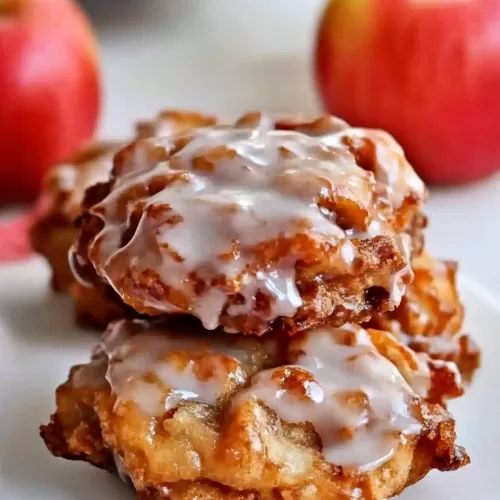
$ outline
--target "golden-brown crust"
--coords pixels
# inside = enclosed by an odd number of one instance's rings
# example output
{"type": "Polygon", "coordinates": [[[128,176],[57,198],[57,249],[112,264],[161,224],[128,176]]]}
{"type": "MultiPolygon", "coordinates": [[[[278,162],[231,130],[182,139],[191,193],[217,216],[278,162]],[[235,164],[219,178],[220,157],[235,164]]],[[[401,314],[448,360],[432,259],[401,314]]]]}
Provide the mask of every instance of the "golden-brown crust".
{"type": "Polygon", "coordinates": [[[74,298],[77,320],[79,324],[103,329],[111,320],[123,317],[124,306],[113,296],[114,292],[102,286],[86,288],[75,280],[68,259],[68,253],[78,234],[78,229],[75,224],[75,220],[80,214],[80,206],[86,189],[91,182],[105,180],[112,169],[112,155],[118,150],[122,143],[109,141],[102,141],[87,145],[76,152],[68,161],[53,168],[46,177],[39,215],[31,229],[31,240],[34,250],[44,256],[52,270],[51,285],[55,291],[68,293],[74,298]]]}
{"type": "Polygon", "coordinates": [[[333,137],[335,142],[340,139],[356,158],[357,164],[361,167],[373,173],[379,185],[379,195],[397,204],[396,217],[396,226],[399,231],[406,231],[412,238],[413,255],[419,255],[424,247],[424,230],[427,225],[427,218],[422,211],[423,202],[427,195],[424,185],[407,161],[403,151],[393,138],[383,131],[355,128],[351,128],[345,121],[333,116],[325,115],[312,119],[308,119],[300,115],[283,118],[271,118],[258,112],[251,112],[239,119],[238,124],[243,125],[255,125],[265,121],[272,122],[274,127],[279,130],[296,131],[312,136],[321,138],[328,143],[333,137]]]}
{"type": "MultiPolygon", "coordinates": [[[[393,282],[403,287],[410,277],[406,271],[407,255],[397,238],[405,231],[412,236],[416,251],[420,251],[422,230],[426,218],[419,212],[426,194],[423,185],[406,161],[398,145],[382,132],[352,129],[329,136],[336,118],[324,117],[312,122],[274,121],[272,127],[278,130],[296,130],[320,140],[316,155],[327,160],[332,156],[353,164],[347,167],[371,173],[355,182],[369,186],[360,197],[363,188],[348,189],[340,184],[328,191],[325,187],[316,201],[321,209],[335,214],[336,223],[348,231],[366,231],[368,222],[379,210],[383,220],[389,220],[389,230],[375,236],[349,239],[356,256],[350,269],[343,270],[333,261],[341,251],[341,247],[319,237],[317,231],[301,232],[299,236],[273,238],[244,251],[254,255],[244,274],[233,279],[223,274],[213,276],[210,282],[199,277],[199,269],[193,268],[191,275],[196,278],[182,279],[184,284],[191,280],[193,290],[183,291],[165,282],[165,271],[129,264],[126,254],[134,249],[130,242],[139,240],[146,245],[153,235],[136,236],[141,219],[164,220],[170,205],[152,206],[143,213],[147,200],[171,186],[180,189],[189,184],[189,175],[173,167],[167,174],[152,175],[151,170],[167,161],[185,162],[184,148],[190,141],[194,143],[198,135],[183,135],[162,141],[136,141],[115,156],[114,177],[109,183],[88,191],[84,204],[85,212],[81,219],[82,228],[73,258],[78,273],[88,282],[111,281],[124,302],[141,314],[154,315],[176,312],[195,314],[202,294],[212,287],[228,296],[221,306],[219,317],[206,323],[221,324],[227,331],[261,334],[270,328],[282,328],[293,333],[325,321],[339,325],[349,321],[365,321],[373,314],[393,308],[399,300],[399,292],[393,295],[393,282]],[[241,286],[264,269],[274,269],[278,262],[294,259],[300,255],[294,268],[295,281],[302,303],[295,314],[272,316],[275,298],[266,293],[256,294],[251,305],[240,291],[241,286]],[[106,215],[102,211],[111,198],[116,201],[116,215],[118,219],[129,213],[123,222],[116,250],[127,246],[118,258],[100,259],[103,246],[100,241],[106,215]],[[386,166],[381,159],[378,148],[394,154],[386,166]],[[394,185],[384,184],[382,179],[389,176],[386,167],[397,177],[394,185]],[[247,313],[235,314],[230,311],[247,307],[253,309],[247,313]],[[370,154],[360,152],[366,144],[371,145],[370,154]],[[371,185],[373,172],[377,181],[371,185]],[[141,174],[140,183],[133,180],[141,174]]],[[[212,147],[208,145],[193,155],[191,168],[194,173],[216,169],[219,162],[239,158],[236,150],[220,146],[212,147]]],[[[227,259],[241,259],[241,241],[235,236],[227,259]]],[[[183,222],[183,215],[171,215],[162,225],[173,227],[183,222]]],[[[279,189],[297,189],[286,175],[279,182],[285,183],[279,189]]],[[[252,115],[237,122],[237,126],[243,127],[257,118],[252,115]]],[[[282,147],[278,150],[282,158],[296,154],[282,147]]],[[[169,256],[178,261],[184,261],[184,255],[169,256]]],[[[218,217],[226,210],[222,205],[218,217]]]]}
{"type": "Polygon", "coordinates": [[[210,481],[183,481],[173,484],[168,484],[157,487],[152,487],[143,491],[137,492],[137,500],[143,500],[221,500],[275,500],[279,497],[278,492],[265,496],[256,491],[238,491],[210,481]]]}
{"type": "Polygon", "coordinates": [[[69,293],[74,303],[77,323],[82,326],[102,330],[111,322],[123,318],[137,316],[119,300],[119,298],[110,287],[104,285],[100,286],[86,286],[74,279],[70,286],[69,293]]]}
{"type": "Polygon", "coordinates": [[[56,166],[50,171],[45,179],[43,191],[40,203],[41,207],[39,214],[31,230],[31,240],[34,250],[46,258],[52,270],[52,285],[55,291],[68,292],[74,279],[68,261],[68,251],[79,233],[74,224],[76,218],[80,213],[80,206],[85,190],[90,183],[106,179],[112,167],[111,159],[113,152],[118,150],[122,143],[101,141],[87,145],[79,150],[66,162],[56,166]]]}
{"type": "Polygon", "coordinates": [[[156,136],[162,136],[173,135],[190,129],[215,125],[218,121],[215,116],[197,112],[182,111],[167,109],[162,111],[152,120],[146,120],[138,122],[135,129],[137,138],[144,138],[156,136]]]}
{"type": "Polygon", "coordinates": [[[470,382],[480,363],[480,350],[470,336],[461,332],[464,319],[464,307],[460,299],[456,278],[458,266],[456,262],[437,260],[425,252],[413,260],[414,281],[408,287],[399,307],[393,311],[373,317],[368,325],[389,331],[397,338],[417,352],[427,353],[436,360],[449,361],[456,363],[465,381],[470,382]]]}
{"type": "MultiPolygon", "coordinates": [[[[229,499],[350,500],[355,492],[360,499],[383,500],[398,494],[406,487],[422,479],[431,469],[454,470],[467,464],[469,460],[463,449],[455,444],[454,421],[441,405],[421,402],[417,405],[422,426],[420,433],[407,435],[405,443],[398,446],[393,456],[370,470],[354,472],[327,462],[323,456],[321,440],[309,422],[291,423],[255,398],[242,396],[258,382],[254,377],[251,384],[228,377],[216,404],[186,401],[162,414],[145,414],[138,401],[119,399],[108,383],[117,383],[102,356],[103,351],[97,351],[91,364],[72,368],[68,381],[57,389],[57,409],[49,424],[41,427],[41,434],[50,450],[57,456],[86,461],[112,472],[116,469],[131,480],[140,499],[229,499]]],[[[243,340],[251,355],[241,362],[248,377],[266,368],[283,362],[282,354],[269,346],[268,339],[233,337],[223,341],[224,349],[235,349],[243,340]]],[[[181,350],[176,355],[180,366],[184,366],[184,356],[194,368],[200,380],[212,376],[210,357],[205,354],[200,357],[181,350]]],[[[283,391],[305,391],[303,398],[309,398],[308,385],[290,376],[296,368],[290,367],[288,377],[281,382],[283,391]]],[[[393,352],[389,347],[383,350],[399,368],[411,361],[412,353],[402,346],[393,352]]],[[[374,331],[369,334],[379,349],[390,340],[390,335],[374,331]]],[[[240,373],[234,364],[226,364],[229,375],[240,373]]],[[[348,343],[353,331],[348,329],[344,332],[348,343]]],[[[293,340],[297,346],[300,354],[301,340],[293,340]]],[[[234,363],[228,357],[223,363],[234,363]]]]}
{"type": "MultiPolygon", "coordinates": [[[[75,222],[81,213],[81,205],[86,189],[95,184],[107,180],[112,167],[112,156],[124,143],[116,141],[98,141],[86,145],[78,150],[65,162],[51,169],[44,182],[40,212],[31,230],[31,240],[34,250],[44,256],[52,270],[51,285],[55,291],[70,293],[75,300],[77,321],[83,325],[102,329],[112,320],[125,316],[126,306],[120,314],[119,301],[114,298],[112,289],[101,286],[95,287],[91,291],[75,281],[68,262],[68,253],[79,232],[75,222]]],[[[146,137],[160,133],[178,133],[193,127],[213,125],[217,120],[212,116],[188,111],[164,110],[153,120],[140,122],[136,127],[137,137],[146,137]]]]}
{"type": "Polygon", "coordinates": [[[33,249],[47,260],[52,272],[51,277],[51,285],[53,289],[58,292],[67,292],[73,282],[74,278],[69,265],[68,258],[69,249],[78,235],[78,230],[71,225],[65,218],[57,214],[48,214],[37,219],[35,223],[32,227],[30,236],[33,249]]]}
{"type": "Polygon", "coordinates": [[[456,276],[458,267],[456,262],[448,261],[442,261],[435,259],[426,252],[412,261],[414,276],[412,284],[408,287],[399,307],[395,310],[386,314],[381,320],[381,327],[391,326],[382,322],[396,320],[404,333],[415,336],[454,335],[462,329],[464,317],[464,307],[460,300],[456,280],[456,276]]]}
{"type": "Polygon", "coordinates": [[[463,381],[467,384],[471,383],[476,372],[479,368],[481,364],[481,349],[471,337],[471,335],[461,333],[449,338],[436,336],[426,337],[415,337],[407,336],[405,340],[408,346],[416,352],[428,354],[431,358],[440,361],[451,362],[455,363],[459,370],[463,381]]]}
{"type": "Polygon", "coordinates": [[[101,330],[107,326],[109,322],[127,316],[127,308],[110,287],[104,285],[92,286],[84,286],[75,279],[68,261],[68,252],[78,233],[78,229],[71,224],[61,215],[56,213],[37,220],[31,231],[31,239],[34,250],[44,256],[52,269],[51,286],[54,291],[59,292],[69,293],[73,300],[75,309],[76,319],[81,326],[95,328],[101,330]]]}

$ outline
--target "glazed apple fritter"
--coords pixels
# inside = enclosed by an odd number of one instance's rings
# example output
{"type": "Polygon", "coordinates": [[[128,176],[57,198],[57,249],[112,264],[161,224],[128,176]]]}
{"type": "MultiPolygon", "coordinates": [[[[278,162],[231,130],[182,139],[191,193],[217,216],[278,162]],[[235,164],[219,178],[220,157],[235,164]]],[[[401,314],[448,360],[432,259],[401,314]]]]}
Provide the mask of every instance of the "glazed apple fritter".
{"type": "MultiPolygon", "coordinates": [[[[88,364],[72,367],[69,380],[57,389],[57,409],[49,424],[41,428],[42,437],[54,455],[83,461],[119,474],[133,485],[139,499],[229,499],[346,500],[381,500],[390,498],[424,477],[431,469],[454,470],[470,462],[464,450],[455,444],[454,418],[439,404],[429,401],[446,398],[451,386],[442,385],[439,373],[425,354],[417,355],[387,333],[348,325],[343,328],[323,327],[292,337],[261,336],[230,336],[197,328],[134,320],[111,324],[88,364]]],[[[456,375],[452,362],[439,367],[456,375]]]]}
{"type": "Polygon", "coordinates": [[[320,135],[316,126],[291,122],[266,122],[259,114],[259,125],[248,125],[256,117],[249,115],[232,126],[208,127],[169,137],[137,140],[117,154],[110,183],[87,190],[80,236],[73,253],[74,268],[81,279],[93,283],[110,283],[124,302],[139,313],[150,315],[188,313],[199,317],[207,329],[222,326],[226,331],[261,334],[273,327],[293,333],[326,321],[337,325],[367,319],[373,314],[397,307],[412,276],[410,265],[411,239],[420,241],[421,224],[414,225],[426,194],[424,186],[405,160],[396,143],[383,133],[347,128],[332,117],[323,119],[340,129],[335,133],[320,135]],[[372,153],[362,153],[365,144],[373,144],[372,153]],[[393,181],[388,175],[400,172],[393,181]],[[310,128],[310,135],[301,131],[310,128]]]}

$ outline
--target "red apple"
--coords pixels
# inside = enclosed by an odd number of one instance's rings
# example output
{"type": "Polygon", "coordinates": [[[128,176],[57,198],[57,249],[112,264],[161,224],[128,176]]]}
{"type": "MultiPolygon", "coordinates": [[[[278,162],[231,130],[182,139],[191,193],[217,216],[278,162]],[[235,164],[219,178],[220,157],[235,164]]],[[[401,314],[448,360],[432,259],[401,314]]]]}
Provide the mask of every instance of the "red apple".
{"type": "Polygon", "coordinates": [[[500,168],[500,0],[333,0],[328,3],[319,27],[315,58],[316,77],[325,108],[356,125],[386,129],[402,143],[409,159],[424,179],[432,183],[459,183],[481,178],[500,168]]]}
{"type": "Polygon", "coordinates": [[[96,42],[87,18],[77,4],[71,0],[0,0],[0,203],[32,199],[38,194],[44,173],[51,165],[67,156],[93,133],[96,125],[100,103],[100,83],[96,42]]]}

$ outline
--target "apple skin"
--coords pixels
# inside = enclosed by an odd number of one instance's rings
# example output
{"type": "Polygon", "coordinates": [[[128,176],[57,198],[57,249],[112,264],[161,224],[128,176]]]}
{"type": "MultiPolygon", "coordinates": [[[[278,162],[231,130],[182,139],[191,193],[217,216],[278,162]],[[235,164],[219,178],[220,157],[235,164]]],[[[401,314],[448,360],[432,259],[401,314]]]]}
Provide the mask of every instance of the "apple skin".
{"type": "Polygon", "coordinates": [[[466,183],[486,176],[500,169],[500,0],[333,0],[328,3],[319,26],[315,54],[316,79],[325,109],[355,125],[385,129],[402,144],[410,161],[425,181],[436,184],[466,183]]]}
{"type": "Polygon", "coordinates": [[[27,201],[35,198],[40,190],[44,174],[53,164],[65,158],[93,134],[97,122],[100,106],[100,74],[97,55],[97,46],[89,22],[81,9],[71,0],[0,0],[0,203],[27,201]]]}

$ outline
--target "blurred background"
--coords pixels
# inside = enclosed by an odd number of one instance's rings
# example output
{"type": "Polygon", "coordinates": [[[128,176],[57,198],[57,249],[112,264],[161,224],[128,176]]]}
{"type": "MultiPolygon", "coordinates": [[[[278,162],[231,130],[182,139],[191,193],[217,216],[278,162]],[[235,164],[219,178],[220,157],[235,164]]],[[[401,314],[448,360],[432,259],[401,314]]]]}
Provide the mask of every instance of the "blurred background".
{"type": "Polygon", "coordinates": [[[130,124],[140,116],[150,117],[157,112],[159,106],[178,108],[200,109],[230,118],[247,109],[262,109],[281,112],[314,112],[318,110],[311,66],[311,46],[324,2],[320,0],[245,0],[236,2],[229,0],[149,0],[141,2],[132,0],[83,0],[82,4],[93,19],[100,40],[105,91],[103,119],[101,125],[103,134],[122,134],[130,131],[130,124]]]}

